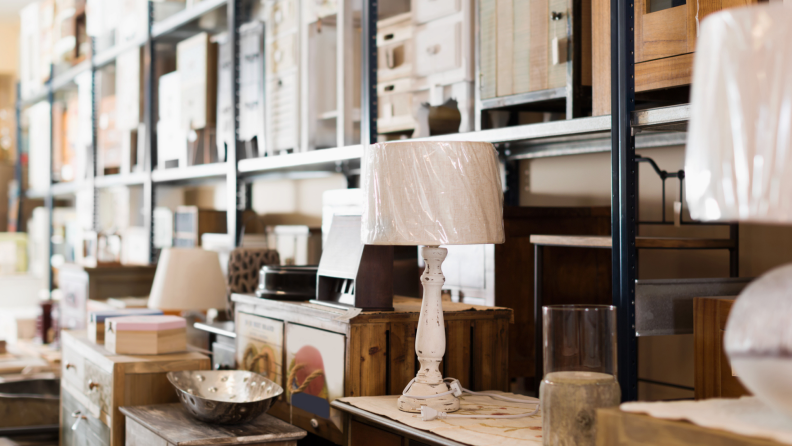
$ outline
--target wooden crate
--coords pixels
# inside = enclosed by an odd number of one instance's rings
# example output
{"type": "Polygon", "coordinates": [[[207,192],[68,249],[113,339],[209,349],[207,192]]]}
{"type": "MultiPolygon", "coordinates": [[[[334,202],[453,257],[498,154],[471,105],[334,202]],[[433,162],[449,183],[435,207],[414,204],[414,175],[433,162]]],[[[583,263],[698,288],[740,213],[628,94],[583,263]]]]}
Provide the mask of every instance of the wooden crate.
{"type": "Polygon", "coordinates": [[[735,297],[702,297],[694,299],[694,390],[696,399],[721,398],[735,398],[750,394],[733,373],[723,346],[724,332],[729,314],[734,302],[735,297]]]}
{"type": "MultiPolygon", "coordinates": [[[[686,4],[656,11],[650,13],[650,0],[637,0],[634,5],[635,13],[635,89],[636,93],[689,85],[692,79],[692,67],[698,27],[702,19],[707,15],[725,8],[744,6],[757,3],[759,0],[716,0],[712,1],[688,0],[686,4]]],[[[593,116],[610,114],[611,89],[610,62],[611,43],[610,34],[610,0],[593,0],[593,17],[592,24],[593,46],[593,116]]]]}
{"type": "Polygon", "coordinates": [[[177,402],[177,395],[165,374],[170,371],[193,370],[208,370],[211,366],[209,357],[198,353],[184,353],[163,355],[139,356],[115,355],[102,347],[88,342],[85,332],[62,331],[61,335],[62,345],[62,390],[61,445],[66,446],[80,446],[88,444],[97,444],[109,446],[123,446],[125,442],[125,418],[119,410],[119,406],[128,406],[177,402]],[[86,417],[74,430],[70,429],[80,415],[86,417]],[[78,415],[71,415],[80,410],[78,415]]]}
{"type": "Polygon", "coordinates": [[[478,36],[478,49],[480,68],[480,92],[479,111],[507,108],[513,111],[520,104],[524,110],[553,112],[566,110],[567,119],[583,115],[582,104],[583,87],[592,86],[591,0],[544,0],[528,2],[519,0],[481,0],[479,7],[480,32],[478,36]],[[554,53],[557,59],[554,64],[554,53]]]}
{"type": "MultiPolygon", "coordinates": [[[[259,299],[250,295],[233,294],[237,314],[246,313],[283,322],[287,334],[290,326],[313,328],[320,337],[322,333],[344,336],[345,350],[343,366],[344,382],[343,396],[363,396],[400,394],[417,372],[418,363],[414,346],[421,299],[394,297],[394,311],[364,312],[348,320],[336,319],[346,312],[304,302],[293,302],[259,299]]],[[[464,387],[474,390],[509,390],[508,364],[509,333],[513,310],[505,308],[476,306],[449,302],[443,303],[447,342],[446,352],[442,366],[444,376],[458,378],[464,387]]],[[[285,398],[281,398],[268,413],[341,445],[346,434],[330,420],[289,405],[285,398]],[[316,427],[312,426],[311,420],[315,420],[316,427]]],[[[282,348],[283,355],[281,376],[287,377],[286,348],[282,348]]],[[[237,344],[237,349],[246,349],[245,345],[237,344]]],[[[287,346],[289,342],[286,335],[284,342],[287,346]]]]}

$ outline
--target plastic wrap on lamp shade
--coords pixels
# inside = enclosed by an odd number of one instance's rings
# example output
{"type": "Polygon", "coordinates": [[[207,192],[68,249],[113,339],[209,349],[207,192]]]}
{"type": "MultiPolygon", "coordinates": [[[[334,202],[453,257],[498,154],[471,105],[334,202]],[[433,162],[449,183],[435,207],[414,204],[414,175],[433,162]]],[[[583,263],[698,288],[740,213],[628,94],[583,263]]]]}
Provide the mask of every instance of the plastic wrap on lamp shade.
{"type": "Polygon", "coordinates": [[[773,223],[789,223],[792,219],[792,25],[792,8],[778,4],[729,9],[709,15],[702,22],[697,38],[691,96],[691,116],[689,122],[685,164],[687,201],[692,218],[705,221],[733,220],[773,223]]]}
{"type": "Polygon", "coordinates": [[[148,304],[149,308],[156,308],[164,310],[191,310],[224,309],[226,305],[227,293],[227,286],[221,268],[218,253],[198,248],[166,248],[161,251],[154,278],[148,304]]]}
{"type": "Polygon", "coordinates": [[[404,141],[373,144],[366,149],[363,183],[364,193],[364,206],[362,218],[362,239],[365,244],[392,245],[419,245],[488,244],[504,242],[503,218],[503,194],[497,153],[492,144],[479,142],[404,141]]]}

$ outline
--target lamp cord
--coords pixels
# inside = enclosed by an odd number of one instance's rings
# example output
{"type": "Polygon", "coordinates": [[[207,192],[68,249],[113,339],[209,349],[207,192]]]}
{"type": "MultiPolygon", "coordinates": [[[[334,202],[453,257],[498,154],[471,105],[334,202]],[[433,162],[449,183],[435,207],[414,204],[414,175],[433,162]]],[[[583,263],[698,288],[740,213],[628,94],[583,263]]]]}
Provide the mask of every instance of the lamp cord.
{"type": "MultiPolygon", "coordinates": [[[[463,388],[457,378],[446,378],[442,381],[448,385],[449,390],[438,394],[425,396],[419,395],[408,395],[407,393],[415,381],[414,377],[408,384],[403,391],[403,395],[408,397],[422,400],[427,399],[436,398],[452,394],[457,397],[466,394],[481,396],[487,396],[491,398],[509,402],[524,403],[533,403],[523,399],[511,398],[500,394],[484,392],[476,392],[463,388]]],[[[537,414],[541,407],[539,402],[536,402],[536,408],[532,411],[524,414],[506,415],[463,415],[451,414],[434,409],[428,406],[421,406],[421,417],[423,421],[431,421],[436,419],[455,418],[468,418],[485,419],[490,418],[509,419],[529,417],[537,414]]]]}

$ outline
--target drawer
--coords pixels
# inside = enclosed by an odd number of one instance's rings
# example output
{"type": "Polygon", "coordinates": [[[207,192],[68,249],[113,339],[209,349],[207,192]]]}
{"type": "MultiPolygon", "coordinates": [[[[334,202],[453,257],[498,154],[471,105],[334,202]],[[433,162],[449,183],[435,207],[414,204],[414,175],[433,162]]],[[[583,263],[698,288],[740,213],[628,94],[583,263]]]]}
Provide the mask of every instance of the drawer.
{"type": "Polygon", "coordinates": [[[386,81],[402,77],[411,76],[413,69],[413,50],[414,46],[412,38],[405,40],[397,41],[378,47],[377,53],[378,63],[378,71],[377,75],[379,81],[386,81]]]}
{"type": "Polygon", "coordinates": [[[110,446],[110,428],[96,418],[91,415],[89,410],[83,406],[71,395],[69,391],[62,389],[61,396],[61,432],[60,437],[62,446],[110,446]],[[73,431],[72,428],[80,417],[86,417],[81,419],[73,431]]]}
{"type": "Polygon", "coordinates": [[[265,14],[268,28],[268,32],[270,36],[277,36],[283,33],[297,29],[298,19],[297,3],[296,0],[280,0],[268,4],[265,14]]]}
{"type": "Polygon", "coordinates": [[[397,92],[378,96],[378,114],[377,125],[379,133],[385,133],[410,130],[415,128],[415,120],[413,114],[413,93],[409,91],[405,92],[397,92]]]}
{"type": "Polygon", "coordinates": [[[461,23],[457,23],[424,26],[418,29],[415,36],[415,47],[414,68],[416,76],[425,76],[455,69],[461,67],[461,23]]]}
{"type": "Polygon", "coordinates": [[[416,23],[425,23],[432,20],[451,15],[460,11],[461,9],[461,0],[412,0],[412,9],[416,23]]]}
{"type": "Polygon", "coordinates": [[[297,33],[282,35],[269,43],[268,42],[266,51],[267,55],[267,61],[266,65],[268,74],[280,73],[296,66],[297,64],[297,51],[298,47],[297,42],[297,33]]]}
{"type": "Polygon", "coordinates": [[[62,379],[76,390],[82,392],[85,373],[84,359],[71,345],[64,343],[62,350],[62,379]]]}
{"type": "Polygon", "coordinates": [[[85,373],[82,387],[85,394],[91,402],[101,409],[101,411],[112,416],[112,393],[113,383],[111,374],[101,369],[86,359],[85,364],[85,373]]]}

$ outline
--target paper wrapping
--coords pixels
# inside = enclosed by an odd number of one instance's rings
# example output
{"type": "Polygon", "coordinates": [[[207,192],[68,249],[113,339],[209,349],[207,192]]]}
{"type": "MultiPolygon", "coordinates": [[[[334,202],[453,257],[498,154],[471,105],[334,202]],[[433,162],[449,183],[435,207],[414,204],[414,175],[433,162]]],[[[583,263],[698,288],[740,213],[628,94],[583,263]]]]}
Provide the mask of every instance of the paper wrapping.
{"type": "Polygon", "coordinates": [[[739,399],[712,399],[696,401],[651,402],[641,402],[625,403],[621,405],[621,410],[628,412],[644,413],[656,418],[675,420],[686,420],[692,423],[703,427],[727,431],[732,433],[746,436],[771,439],[783,443],[792,445],[792,421],[772,409],[754,397],[743,397],[739,399]]]}
{"type": "Polygon", "coordinates": [[[364,157],[363,185],[365,198],[362,219],[362,239],[365,244],[392,245],[420,245],[487,244],[504,242],[503,221],[503,195],[497,153],[492,144],[479,142],[454,142],[409,141],[381,143],[369,146],[364,157]]]}
{"type": "MultiPolygon", "coordinates": [[[[530,417],[507,419],[488,418],[490,419],[452,418],[423,421],[418,414],[399,411],[397,407],[398,396],[378,396],[374,397],[356,397],[339,399],[363,410],[393,419],[411,427],[427,431],[458,442],[473,446],[525,446],[542,445],[542,422],[541,411],[530,417]]],[[[460,398],[461,409],[453,414],[480,415],[494,414],[509,415],[527,413],[534,410],[539,399],[524,396],[526,403],[507,402],[494,399],[487,396],[465,395],[460,398]]],[[[520,395],[501,392],[492,392],[515,398],[521,398],[520,395]]]]}
{"type": "Polygon", "coordinates": [[[792,28],[792,9],[781,4],[729,9],[709,15],[703,21],[698,33],[693,74],[691,108],[685,164],[687,201],[692,218],[705,221],[728,220],[780,223],[792,221],[792,28]]]}

